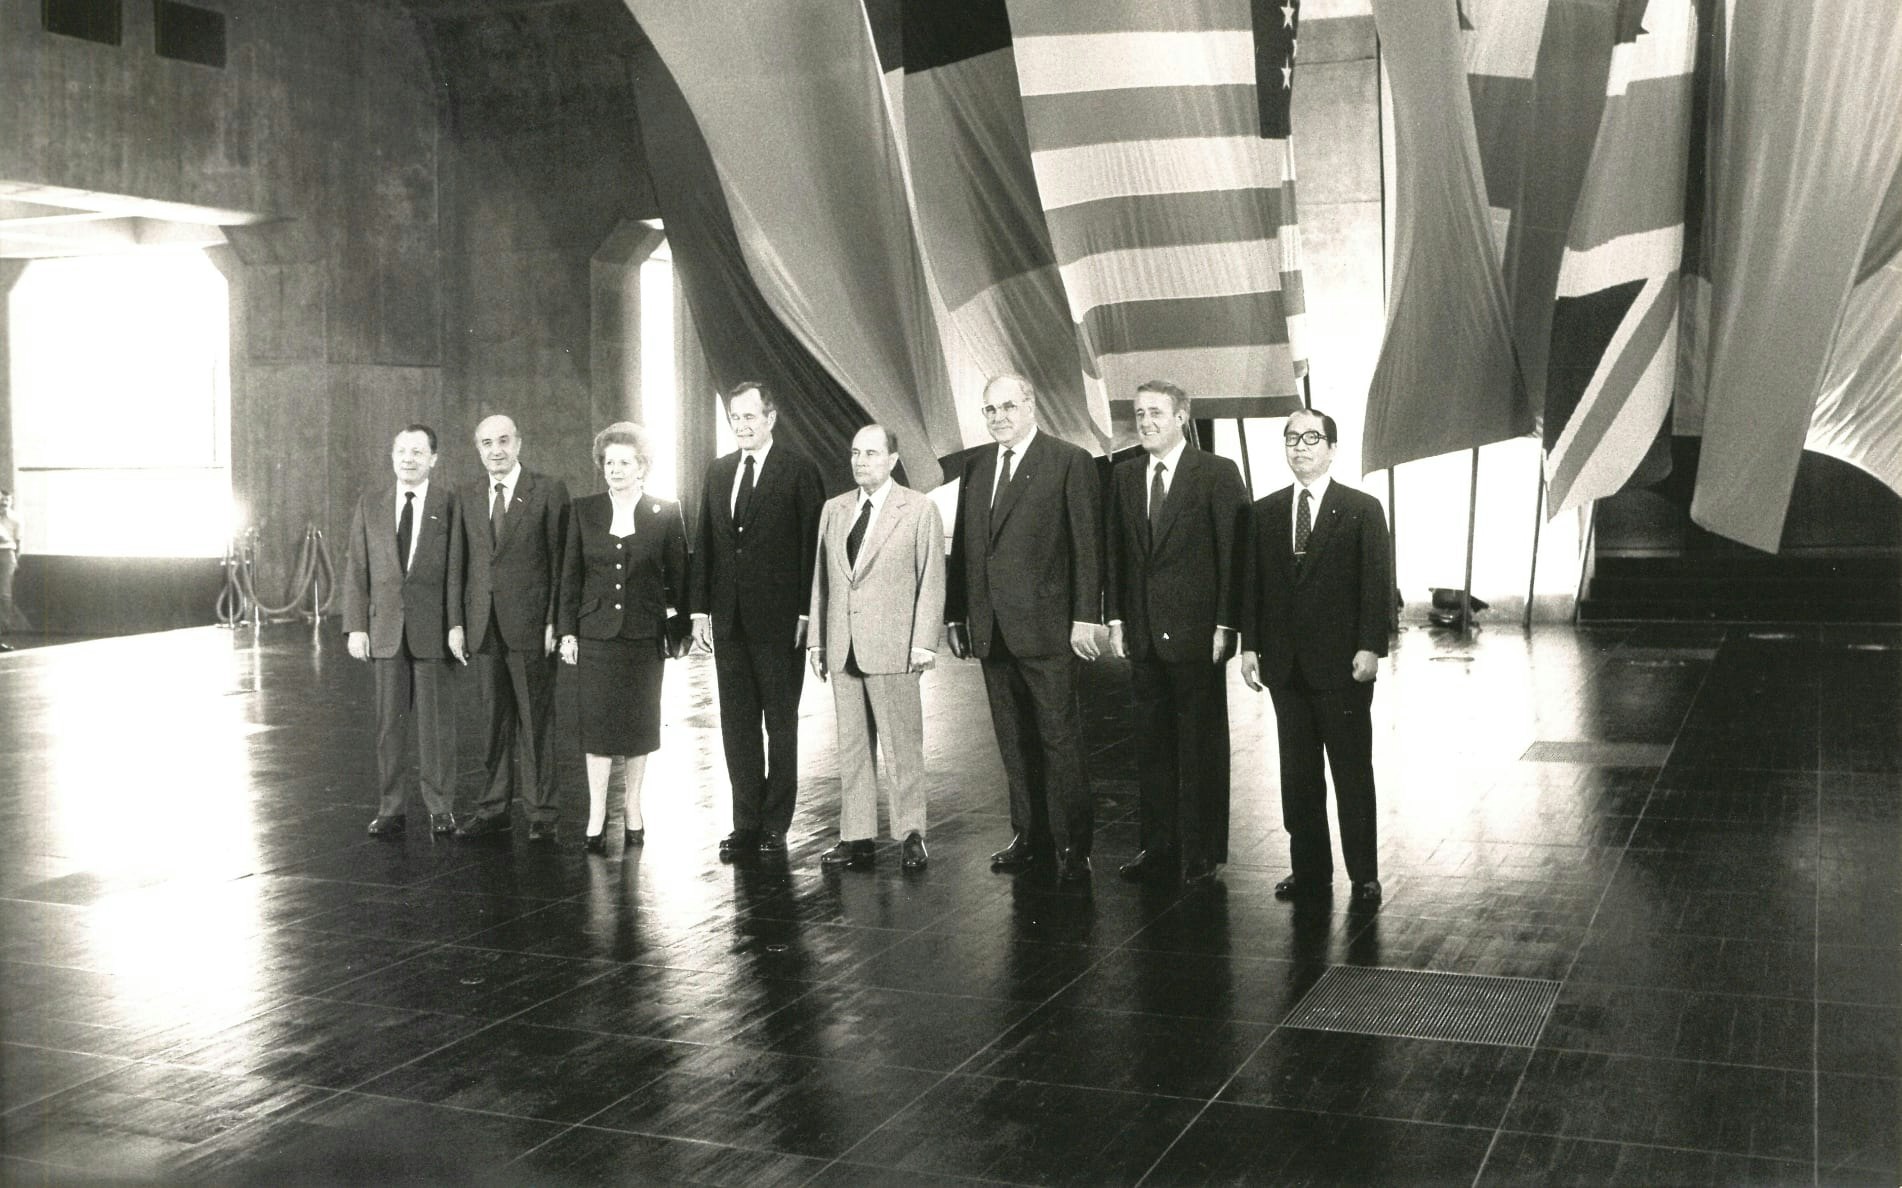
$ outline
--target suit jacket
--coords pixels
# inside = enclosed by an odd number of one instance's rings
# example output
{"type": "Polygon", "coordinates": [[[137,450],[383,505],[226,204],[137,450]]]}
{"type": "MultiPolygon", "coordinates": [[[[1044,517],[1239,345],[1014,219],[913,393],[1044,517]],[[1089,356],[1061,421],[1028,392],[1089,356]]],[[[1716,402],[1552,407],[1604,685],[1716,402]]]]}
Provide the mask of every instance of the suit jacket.
{"type": "Polygon", "coordinates": [[[998,457],[996,448],[983,449],[963,473],[947,577],[947,621],[968,623],[975,654],[988,657],[995,631],[1000,631],[1013,654],[1032,658],[1068,653],[1072,622],[1101,622],[1103,572],[1100,543],[1100,491],[1094,459],[1083,449],[1040,430],[1015,463],[1011,481],[991,504],[998,457]]]}
{"type": "Polygon", "coordinates": [[[417,659],[447,658],[447,631],[461,597],[460,576],[453,545],[460,534],[458,502],[445,485],[431,484],[413,519],[414,551],[409,570],[405,573],[395,544],[396,488],[394,481],[361,495],[349,531],[345,579],[341,590],[343,630],[368,632],[372,657],[395,658],[403,642],[417,659]]]}
{"type": "Polygon", "coordinates": [[[912,647],[936,651],[942,639],[945,572],[942,520],[932,500],[895,482],[860,548],[856,569],[846,561],[846,539],[856,518],[857,488],[826,501],[821,516],[818,559],[811,588],[809,646],[825,648],[827,663],[836,670],[850,653],[861,670],[868,675],[908,672],[912,647]]]}
{"type": "Polygon", "coordinates": [[[466,627],[468,649],[480,650],[488,635],[492,613],[502,639],[510,649],[540,655],[546,628],[556,622],[561,560],[570,502],[567,489],[562,481],[523,469],[506,512],[502,539],[491,545],[489,520],[493,483],[485,477],[460,491],[461,543],[465,577],[460,617],[450,625],[466,627]]]}
{"type": "Polygon", "coordinates": [[[1313,509],[1313,527],[1304,559],[1297,567],[1292,550],[1293,485],[1273,493],[1255,504],[1242,646],[1257,651],[1264,681],[1272,687],[1288,687],[1297,669],[1314,689],[1341,688],[1352,684],[1351,663],[1355,651],[1366,650],[1383,657],[1388,650],[1393,585],[1386,523],[1382,507],[1374,497],[1333,480],[1319,506],[1313,509]]]}
{"type": "Polygon", "coordinates": [[[1117,464],[1112,475],[1108,539],[1107,618],[1123,620],[1125,642],[1132,659],[1178,663],[1209,659],[1216,626],[1240,627],[1249,496],[1234,462],[1190,446],[1181,455],[1153,542],[1150,538],[1146,500],[1152,458],[1146,453],[1117,464]]]}
{"type": "Polygon", "coordinates": [[[776,441],[755,477],[755,489],[743,524],[734,524],[730,499],[741,456],[739,451],[715,459],[707,474],[697,529],[690,611],[710,615],[715,641],[741,636],[753,641],[780,641],[793,648],[796,620],[807,611],[816,556],[820,512],[824,499],[819,472],[809,460],[776,441]]]}
{"type": "Polygon", "coordinates": [[[634,538],[625,542],[610,534],[614,508],[606,492],[581,497],[573,502],[565,547],[556,623],[558,636],[574,635],[586,639],[659,637],[670,607],[679,612],[687,586],[689,565],[684,522],[678,504],[644,494],[634,508],[634,538]]]}

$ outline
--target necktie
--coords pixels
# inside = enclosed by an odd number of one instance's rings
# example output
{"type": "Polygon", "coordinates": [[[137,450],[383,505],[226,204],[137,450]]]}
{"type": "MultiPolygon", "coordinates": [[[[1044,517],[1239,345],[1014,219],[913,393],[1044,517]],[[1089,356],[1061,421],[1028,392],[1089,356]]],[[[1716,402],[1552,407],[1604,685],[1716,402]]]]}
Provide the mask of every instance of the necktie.
{"type": "Polygon", "coordinates": [[[406,574],[410,563],[411,542],[413,535],[414,505],[415,492],[404,492],[404,505],[399,517],[396,533],[396,543],[401,567],[406,574]]]}
{"type": "Polygon", "coordinates": [[[1305,554],[1312,530],[1310,506],[1312,493],[1304,487],[1300,493],[1297,503],[1294,532],[1294,552],[1298,558],[1305,554]]]}
{"type": "Polygon", "coordinates": [[[846,542],[846,553],[849,565],[855,567],[858,554],[869,524],[874,505],[870,499],[863,499],[860,514],[848,534],[846,542]]]}
{"type": "Polygon", "coordinates": [[[1148,516],[1152,544],[1160,522],[1160,516],[1167,494],[1164,482],[1165,464],[1159,461],[1155,465],[1150,491],[1148,516]]]}
{"type": "Polygon", "coordinates": [[[1002,452],[1000,470],[998,480],[993,493],[993,508],[1012,477],[1012,466],[1013,450],[1007,446],[1002,452]]]}
{"type": "Polygon", "coordinates": [[[498,481],[494,487],[494,496],[491,509],[490,520],[492,547],[498,547],[502,536],[506,508],[505,485],[498,481]]]}
{"type": "Polygon", "coordinates": [[[743,468],[733,508],[733,519],[736,525],[743,525],[745,521],[755,487],[755,457],[749,453],[744,456],[743,468]]]}

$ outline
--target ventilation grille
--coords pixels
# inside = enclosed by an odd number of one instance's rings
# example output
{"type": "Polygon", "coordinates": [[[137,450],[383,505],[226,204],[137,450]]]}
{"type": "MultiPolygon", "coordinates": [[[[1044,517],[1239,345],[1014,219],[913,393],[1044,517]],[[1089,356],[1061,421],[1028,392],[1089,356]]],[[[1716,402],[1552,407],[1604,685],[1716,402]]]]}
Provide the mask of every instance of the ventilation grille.
{"type": "Polygon", "coordinates": [[[1621,743],[1596,741],[1564,741],[1542,740],[1533,743],[1521,756],[1521,761],[1536,762],[1559,762],[1606,766],[1637,767],[1659,767],[1664,765],[1671,750],[1670,744],[1621,743]]]}
{"type": "Polygon", "coordinates": [[[1559,984],[1553,981],[1337,965],[1327,970],[1284,1021],[1282,1026],[1373,1035],[1531,1047],[1556,1001],[1559,984]]]}

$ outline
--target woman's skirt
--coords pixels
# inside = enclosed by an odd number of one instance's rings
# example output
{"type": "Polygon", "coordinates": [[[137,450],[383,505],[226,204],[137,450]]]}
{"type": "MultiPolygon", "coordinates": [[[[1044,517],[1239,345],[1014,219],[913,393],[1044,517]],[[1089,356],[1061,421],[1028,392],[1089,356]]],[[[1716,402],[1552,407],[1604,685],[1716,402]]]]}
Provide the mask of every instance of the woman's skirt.
{"type": "Polygon", "coordinates": [[[579,639],[577,662],[581,744],[588,754],[627,756],[648,754],[659,747],[660,701],[664,661],[659,657],[655,639],[605,639],[579,639]]]}

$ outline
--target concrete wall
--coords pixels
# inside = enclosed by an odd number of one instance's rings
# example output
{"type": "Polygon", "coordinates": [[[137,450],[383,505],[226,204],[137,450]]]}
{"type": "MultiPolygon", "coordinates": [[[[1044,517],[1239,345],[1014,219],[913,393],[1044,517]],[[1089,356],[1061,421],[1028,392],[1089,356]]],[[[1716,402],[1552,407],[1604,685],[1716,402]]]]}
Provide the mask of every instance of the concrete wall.
{"type": "Polygon", "coordinates": [[[228,65],[220,70],[158,58],[152,50],[151,6],[126,4],[124,41],[117,48],[48,34],[39,28],[37,3],[0,6],[0,77],[8,80],[9,110],[0,123],[0,179],[270,216],[268,222],[228,229],[230,245],[211,254],[232,285],[233,487],[267,544],[267,587],[311,521],[340,539],[358,486],[385,470],[391,430],[414,418],[449,421],[441,376],[440,235],[436,213],[440,104],[422,39],[406,11],[382,3],[213,0],[228,17],[228,65]]]}

